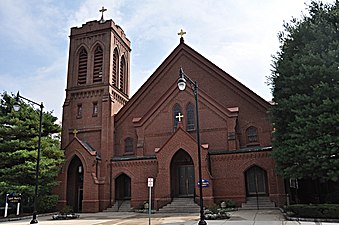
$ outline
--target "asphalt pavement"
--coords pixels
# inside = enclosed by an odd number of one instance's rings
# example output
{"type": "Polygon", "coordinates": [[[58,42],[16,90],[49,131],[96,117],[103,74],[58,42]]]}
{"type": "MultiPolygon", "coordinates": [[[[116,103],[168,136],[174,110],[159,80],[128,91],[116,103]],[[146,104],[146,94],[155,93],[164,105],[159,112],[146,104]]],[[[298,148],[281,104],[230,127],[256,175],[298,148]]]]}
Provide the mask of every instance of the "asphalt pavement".
{"type": "MultiPolygon", "coordinates": [[[[61,220],[52,220],[52,215],[38,216],[39,225],[107,225],[156,225],[160,224],[167,225],[189,225],[198,224],[199,218],[199,214],[169,214],[155,213],[151,215],[151,219],[149,220],[148,214],[139,213],[113,212],[102,212],[98,213],[80,213],[80,217],[77,219],[61,220]]],[[[339,224],[339,223],[321,222],[291,221],[286,221],[279,209],[275,210],[243,210],[235,211],[230,213],[231,217],[230,219],[220,220],[206,220],[208,225],[269,225],[328,225],[339,224]]],[[[30,216],[14,221],[8,221],[0,220],[0,225],[28,225],[31,220],[30,216]]]]}

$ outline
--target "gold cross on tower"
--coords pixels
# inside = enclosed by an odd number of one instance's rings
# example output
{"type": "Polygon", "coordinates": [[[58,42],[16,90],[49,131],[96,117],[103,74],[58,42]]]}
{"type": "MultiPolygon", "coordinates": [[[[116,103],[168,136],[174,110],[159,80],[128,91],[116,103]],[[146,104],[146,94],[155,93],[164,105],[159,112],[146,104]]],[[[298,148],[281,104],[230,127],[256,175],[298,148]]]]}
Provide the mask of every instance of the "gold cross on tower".
{"type": "Polygon", "coordinates": [[[102,6],[102,9],[98,11],[102,13],[101,20],[100,18],[100,23],[106,22],[105,21],[103,17],[104,12],[108,10],[106,9],[102,6]]]}
{"type": "Polygon", "coordinates": [[[175,117],[177,118],[180,123],[181,121],[184,116],[179,112],[177,116],[175,117]]]}
{"type": "Polygon", "coordinates": [[[177,34],[181,36],[182,39],[184,34],[185,35],[187,33],[182,30],[184,29],[181,29],[179,33],[177,34]]]}
{"type": "Polygon", "coordinates": [[[77,133],[78,133],[78,130],[76,129],[73,130],[74,137],[76,137],[77,133]]]}

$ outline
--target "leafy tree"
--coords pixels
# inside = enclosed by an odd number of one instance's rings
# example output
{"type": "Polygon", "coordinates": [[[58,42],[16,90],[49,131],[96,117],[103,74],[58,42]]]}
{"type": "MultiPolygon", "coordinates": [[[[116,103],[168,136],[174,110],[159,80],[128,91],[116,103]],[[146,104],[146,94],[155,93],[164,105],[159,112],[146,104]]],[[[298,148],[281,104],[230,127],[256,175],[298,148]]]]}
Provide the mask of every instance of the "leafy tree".
{"type": "Polygon", "coordinates": [[[279,33],[280,49],[276,56],[273,56],[273,66],[272,73],[268,80],[272,87],[274,105],[271,110],[273,123],[276,129],[274,135],[274,149],[273,156],[276,160],[278,172],[287,178],[307,178],[337,181],[339,177],[339,116],[338,112],[339,106],[339,1],[336,0],[334,4],[328,4],[312,1],[308,7],[308,14],[302,16],[301,20],[293,19],[284,25],[284,31],[279,33]]]}
{"type": "MultiPolygon", "coordinates": [[[[24,202],[30,201],[32,205],[35,190],[35,177],[39,129],[39,114],[40,108],[36,110],[33,106],[22,101],[20,102],[21,108],[17,113],[13,109],[13,105],[15,101],[15,97],[4,92],[1,96],[0,109],[0,194],[3,198],[6,193],[21,193],[23,198],[24,202]]],[[[39,198],[50,195],[52,188],[58,184],[55,179],[59,171],[59,167],[63,160],[63,153],[60,149],[60,125],[56,124],[57,118],[53,116],[51,112],[43,112],[42,125],[41,150],[39,184],[39,198]]]]}

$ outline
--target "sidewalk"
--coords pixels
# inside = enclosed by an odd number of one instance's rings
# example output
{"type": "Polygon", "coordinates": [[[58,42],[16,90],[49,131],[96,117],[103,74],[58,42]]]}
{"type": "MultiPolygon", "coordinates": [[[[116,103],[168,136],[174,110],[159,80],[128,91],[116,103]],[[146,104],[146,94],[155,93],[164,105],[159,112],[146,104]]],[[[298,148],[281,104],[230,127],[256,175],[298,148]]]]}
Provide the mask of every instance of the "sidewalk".
{"type": "MultiPolygon", "coordinates": [[[[50,225],[54,224],[63,225],[133,225],[148,225],[149,223],[148,214],[133,213],[101,212],[99,213],[81,213],[79,219],[69,220],[52,220],[50,216],[44,216],[38,217],[39,225],[50,225]]],[[[208,225],[282,225],[300,225],[298,224],[307,225],[328,225],[339,224],[339,223],[322,223],[308,222],[286,221],[279,210],[238,210],[240,211],[231,212],[231,218],[227,220],[206,220],[208,225]]],[[[156,225],[160,224],[167,225],[197,225],[199,218],[199,214],[168,214],[154,213],[151,218],[151,224],[156,225]]],[[[31,219],[30,217],[23,220],[2,222],[1,221],[0,225],[28,225],[31,219]]]]}

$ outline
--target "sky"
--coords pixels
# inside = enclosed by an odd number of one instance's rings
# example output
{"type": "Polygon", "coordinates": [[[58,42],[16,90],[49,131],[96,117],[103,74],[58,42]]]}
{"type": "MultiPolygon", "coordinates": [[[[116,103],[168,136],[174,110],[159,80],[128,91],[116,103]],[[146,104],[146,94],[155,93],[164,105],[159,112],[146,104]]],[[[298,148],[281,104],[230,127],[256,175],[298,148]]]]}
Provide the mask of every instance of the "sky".
{"type": "MultiPolygon", "coordinates": [[[[179,43],[180,36],[176,35],[182,29],[187,33],[184,37],[185,43],[249,88],[264,99],[268,101],[272,99],[271,89],[267,84],[267,77],[271,75],[272,56],[279,50],[278,32],[283,31],[283,23],[308,13],[306,9],[311,0],[142,0],[0,0],[0,92],[17,93],[19,90],[21,95],[38,103],[43,102],[46,111],[53,111],[53,115],[58,117],[60,122],[62,115],[62,107],[65,96],[69,44],[70,27],[80,27],[88,21],[100,20],[101,16],[100,9],[104,6],[107,10],[104,15],[105,20],[111,19],[123,29],[131,43],[131,96],[136,92],[179,43]]],[[[333,4],[334,0],[325,0],[322,2],[333,4]]]]}

